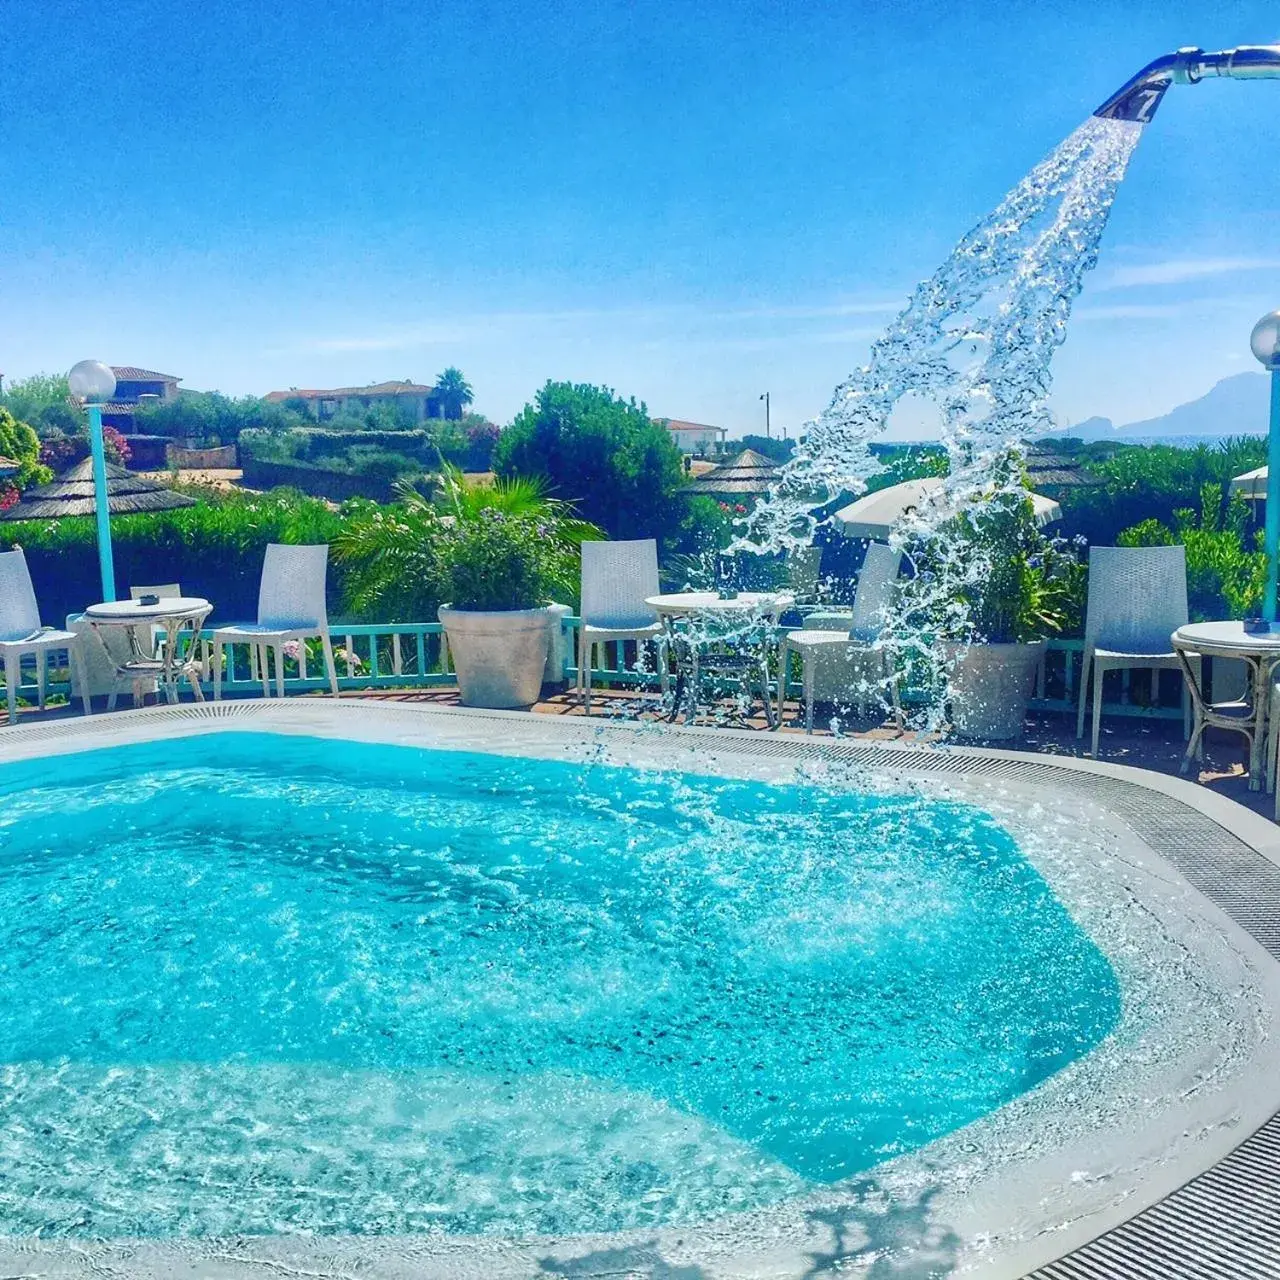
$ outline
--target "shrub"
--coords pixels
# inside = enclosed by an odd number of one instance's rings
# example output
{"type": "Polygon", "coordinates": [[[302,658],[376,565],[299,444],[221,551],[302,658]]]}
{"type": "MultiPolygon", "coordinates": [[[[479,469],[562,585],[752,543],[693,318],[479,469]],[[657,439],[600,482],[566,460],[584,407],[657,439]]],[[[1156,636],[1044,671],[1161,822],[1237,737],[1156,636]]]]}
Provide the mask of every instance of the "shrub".
{"type": "Polygon", "coordinates": [[[1147,519],[1119,533],[1116,544],[1133,547],[1183,544],[1186,552],[1189,614],[1193,621],[1256,616],[1260,611],[1265,583],[1266,557],[1261,547],[1261,534],[1247,535],[1248,512],[1244,499],[1236,494],[1227,505],[1225,518],[1220,518],[1222,486],[1208,483],[1202,490],[1199,515],[1192,508],[1181,508],[1173,514],[1172,528],[1157,519],[1147,519]]]}
{"type": "Polygon", "coordinates": [[[59,473],[74,465],[88,455],[89,443],[86,437],[81,435],[69,435],[58,432],[42,437],[40,447],[40,461],[54,473],[59,473]]]}
{"type": "Polygon", "coordinates": [[[1078,625],[1085,589],[1085,570],[1073,546],[1060,539],[1047,538],[1037,525],[1030,495],[1000,488],[989,497],[979,497],[941,525],[918,536],[907,549],[916,571],[905,587],[901,625],[931,638],[967,642],[996,643],[1029,642],[1078,625]]]}
{"type": "MultiPolygon", "coordinates": [[[[40,438],[40,461],[56,475],[85,459],[91,453],[87,429],[80,433],[68,435],[61,432],[55,432],[40,438]]],[[[132,451],[125,436],[113,427],[103,426],[104,455],[108,462],[123,466],[132,459],[132,451]]]]}
{"type": "Polygon", "coordinates": [[[104,455],[108,461],[124,467],[132,458],[132,451],[125,437],[115,428],[108,426],[103,426],[103,435],[104,455]]]}
{"type": "Polygon", "coordinates": [[[447,463],[468,472],[483,472],[489,470],[492,460],[493,451],[500,433],[499,428],[481,415],[465,414],[459,419],[438,419],[431,422],[428,428],[441,458],[447,463]]]}
{"type": "Polygon", "coordinates": [[[686,480],[680,455],[665,429],[651,420],[644,404],[620,399],[609,389],[582,384],[548,382],[497,440],[492,466],[499,476],[543,476],[554,494],[575,504],[581,516],[618,538],[651,537],[667,540],[677,532],[687,504],[681,489],[686,480]]]}
{"type": "Polygon", "coordinates": [[[1219,485],[1217,521],[1225,517],[1225,497],[1230,478],[1266,463],[1266,439],[1243,437],[1187,449],[1164,445],[1118,445],[1111,443],[1086,447],[1079,452],[1088,471],[1103,481],[1096,487],[1066,489],[1059,498],[1066,528],[1087,538],[1091,544],[1114,544],[1120,531],[1150,519],[1171,527],[1177,509],[1196,507],[1201,501],[1205,484],[1219,485]]]}
{"type": "Polygon", "coordinates": [[[201,392],[184,390],[173,400],[142,405],[135,413],[136,428],[141,433],[193,439],[209,443],[230,443],[238,440],[241,432],[250,429],[282,430],[305,421],[297,412],[282,405],[251,396],[232,398],[217,392],[201,392]]]}
{"type": "Polygon", "coordinates": [[[445,591],[447,602],[457,609],[487,611],[530,609],[549,604],[558,587],[573,585],[564,582],[559,559],[548,542],[546,525],[531,517],[510,517],[498,511],[483,511],[475,518],[460,522],[447,535],[445,550],[445,591]]]}
{"type": "Polygon", "coordinates": [[[0,456],[8,457],[19,464],[18,472],[11,479],[11,486],[20,491],[34,485],[46,483],[52,476],[52,471],[40,461],[40,441],[34,429],[24,422],[18,421],[6,408],[0,408],[0,456]]]}
{"type": "Polygon", "coordinates": [[[479,415],[464,415],[461,425],[466,443],[465,455],[458,465],[471,472],[487,472],[491,467],[494,453],[500,433],[498,426],[479,415]]]}
{"type": "Polygon", "coordinates": [[[244,456],[266,461],[288,463],[352,475],[364,475],[389,480],[433,469],[439,464],[439,455],[430,432],[426,430],[398,431],[346,431],[300,428],[283,431],[246,430],[240,438],[240,447],[244,456]]]}

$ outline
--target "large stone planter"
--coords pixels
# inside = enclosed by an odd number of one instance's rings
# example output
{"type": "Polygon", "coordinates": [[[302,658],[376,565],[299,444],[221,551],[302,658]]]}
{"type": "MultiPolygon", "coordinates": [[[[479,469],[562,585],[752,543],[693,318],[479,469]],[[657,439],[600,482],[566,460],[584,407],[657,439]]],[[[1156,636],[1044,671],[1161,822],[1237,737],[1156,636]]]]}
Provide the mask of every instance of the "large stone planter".
{"type": "Polygon", "coordinates": [[[443,626],[456,673],[462,705],[489,708],[513,708],[530,706],[538,700],[551,646],[552,629],[560,620],[553,607],[525,610],[484,612],[456,610],[447,605],[439,607],[438,616],[443,626]]]}
{"type": "Polygon", "coordinates": [[[975,644],[953,651],[950,679],[951,723],[960,736],[985,740],[1010,740],[1022,735],[1027,708],[1044,648],[1044,641],[1027,644],[975,644]]]}

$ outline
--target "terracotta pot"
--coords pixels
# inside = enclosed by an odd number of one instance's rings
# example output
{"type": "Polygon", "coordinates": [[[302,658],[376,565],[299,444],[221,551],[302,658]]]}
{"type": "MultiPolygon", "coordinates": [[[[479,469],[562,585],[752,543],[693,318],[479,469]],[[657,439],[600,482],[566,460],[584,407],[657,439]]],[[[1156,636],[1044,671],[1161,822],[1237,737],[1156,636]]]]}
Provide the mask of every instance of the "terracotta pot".
{"type": "Polygon", "coordinates": [[[1044,641],[1025,644],[976,644],[953,650],[950,677],[951,722],[956,733],[965,737],[986,740],[1010,740],[1022,735],[1027,708],[1044,648],[1044,641]]]}
{"type": "Polygon", "coordinates": [[[462,705],[489,708],[517,708],[531,706],[539,697],[552,642],[552,626],[560,621],[554,607],[506,611],[464,611],[446,605],[439,607],[438,618],[443,625],[455,669],[462,705]]]}

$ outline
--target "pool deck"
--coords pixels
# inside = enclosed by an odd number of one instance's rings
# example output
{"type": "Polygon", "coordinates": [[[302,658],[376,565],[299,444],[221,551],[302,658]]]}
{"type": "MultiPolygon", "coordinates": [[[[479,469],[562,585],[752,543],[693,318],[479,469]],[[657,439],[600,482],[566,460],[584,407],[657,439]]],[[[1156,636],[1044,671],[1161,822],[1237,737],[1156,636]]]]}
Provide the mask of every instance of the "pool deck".
{"type": "MultiPolygon", "coordinates": [[[[1185,747],[1180,722],[1132,717],[1104,719],[1099,760],[1140,768],[1171,776],[1181,776],[1179,771],[1185,747]]],[[[1205,760],[1186,777],[1270,819],[1275,799],[1264,792],[1249,791],[1244,743],[1241,735],[1212,730],[1205,735],[1205,760]]],[[[1023,740],[1004,744],[1008,749],[1073,759],[1088,759],[1088,738],[1076,740],[1074,719],[1054,713],[1030,716],[1023,740]]],[[[631,719],[644,699],[632,694],[596,693],[593,700],[593,717],[605,722],[614,717],[631,719]]],[[[354,695],[377,700],[433,706],[460,706],[456,690],[375,693],[354,695]]],[[[912,741],[915,735],[901,734],[889,724],[874,726],[864,722],[842,729],[841,737],[856,741],[912,741]]],[[[551,696],[532,707],[532,713],[566,717],[581,717],[584,711],[572,692],[551,696]]],[[[804,735],[801,706],[788,701],[780,736],[804,735]]],[[[771,733],[758,704],[749,718],[727,720],[732,727],[771,733]]],[[[832,735],[825,717],[816,716],[814,738],[830,739],[832,735]]],[[[656,708],[642,718],[660,719],[656,708]]]]}
{"type": "MultiPolygon", "coordinates": [[[[1180,723],[1168,719],[1112,718],[1103,721],[1100,761],[1144,769],[1170,776],[1182,776],[1179,772],[1185,746],[1180,723]]],[[[1274,796],[1248,790],[1244,741],[1240,735],[1211,729],[1204,737],[1205,757],[1187,777],[1211,791],[1270,819],[1274,812],[1274,796]]],[[[1023,740],[1002,744],[1008,749],[1071,759],[1089,759],[1086,739],[1075,738],[1074,717],[1048,713],[1029,716],[1023,740]]],[[[593,718],[605,724],[612,720],[662,720],[656,697],[596,690],[593,696],[593,718]]],[[[426,690],[378,691],[343,694],[343,700],[370,701],[429,707],[460,707],[456,688],[426,690]]],[[[745,719],[722,710],[724,727],[805,738],[800,704],[788,701],[782,729],[771,731],[758,704],[745,719]]],[[[915,741],[917,735],[900,733],[889,723],[878,725],[863,722],[842,727],[839,737],[853,741],[915,741]]],[[[531,714],[575,718],[584,716],[579,699],[571,691],[551,695],[531,707],[531,714]]],[[[43,712],[20,707],[20,725],[80,716],[78,702],[73,709],[62,705],[43,712]]],[[[830,740],[833,736],[825,716],[816,716],[813,738],[830,740]]]]}
{"type": "MultiPolygon", "coordinates": [[[[1242,739],[1228,733],[1208,739],[1205,762],[1190,776],[1200,787],[1123,776],[1105,766],[1113,763],[1176,779],[1184,746],[1180,726],[1166,721],[1112,721],[1104,727],[1100,769],[1085,757],[1065,716],[1033,718],[1017,753],[981,752],[991,776],[1049,785],[1054,774],[1071,774],[1073,787],[1089,793],[1149,839],[1186,879],[1280,962],[1280,832],[1254,815],[1269,818],[1274,800],[1263,792],[1249,792],[1244,772],[1242,739]],[[1247,816],[1223,801],[1235,801],[1253,812],[1247,816]],[[1054,769],[1057,759],[1069,765],[1067,772],[1054,769]]],[[[1276,1280],[1280,1277],[1280,1114],[1275,1114],[1214,1165],[1084,1245],[1026,1275],[1031,1280],[1276,1280]]],[[[817,742],[851,760],[877,740],[902,739],[893,728],[869,726],[837,737],[823,728],[811,738],[789,724],[780,733],[768,734],[762,716],[732,721],[735,728],[756,731],[774,752],[817,742]]],[[[629,1249],[609,1260],[605,1270],[555,1268],[555,1274],[649,1278],[712,1274],[629,1249]]],[[[454,691],[364,694],[351,700],[443,707],[458,705],[454,691]]],[[[577,720],[583,714],[570,695],[558,695],[536,705],[534,714],[577,720]]],[[[596,701],[601,725],[635,710],[635,698],[605,694],[596,701]]],[[[22,724],[63,721],[80,715],[63,708],[22,714],[22,724]]],[[[949,1272],[915,1269],[883,1271],[919,1280],[949,1272]]],[[[808,1272],[813,1276],[842,1272],[842,1258],[832,1255],[833,1269],[808,1272]]],[[[381,1274],[376,1263],[362,1274],[381,1274]]]]}

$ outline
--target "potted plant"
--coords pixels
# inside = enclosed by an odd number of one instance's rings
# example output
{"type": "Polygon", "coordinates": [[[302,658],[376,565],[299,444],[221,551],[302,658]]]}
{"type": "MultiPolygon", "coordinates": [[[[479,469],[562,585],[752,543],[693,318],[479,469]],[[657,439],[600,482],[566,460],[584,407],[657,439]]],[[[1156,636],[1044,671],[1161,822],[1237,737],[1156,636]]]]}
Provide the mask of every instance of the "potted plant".
{"type": "Polygon", "coordinates": [[[455,525],[448,534],[448,562],[445,568],[448,600],[438,608],[456,671],[463,705],[507,709],[537,702],[552,641],[552,626],[560,617],[550,600],[561,580],[559,554],[544,522],[528,517],[514,517],[490,510],[455,525]]]}
{"type": "Polygon", "coordinates": [[[551,601],[577,598],[581,541],[602,537],[595,527],[574,517],[570,504],[547,497],[540,481],[523,479],[469,486],[455,470],[445,467],[434,502],[401,485],[398,505],[359,514],[338,541],[338,558],[344,563],[348,605],[355,613],[418,618],[435,611],[444,629],[464,705],[495,708],[525,707],[537,701],[557,625],[565,609],[551,601]]]}
{"type": "Polygon", "coordinates": [[[961,736],[986,740],[1007,740],[1020,736],[1047,635],[1060,631],[1083,601],[1085,569],[1071,546],[1060,539],[1046,537],[1037,524],[1026,482],[1010,484],[1007,471],[992,487],[967,501],[960,512],[938,525],[912,554],[918,572],[908,587],[909,604],[903,613],[925,630],[945,680],[952,728],[961,736]]]}

